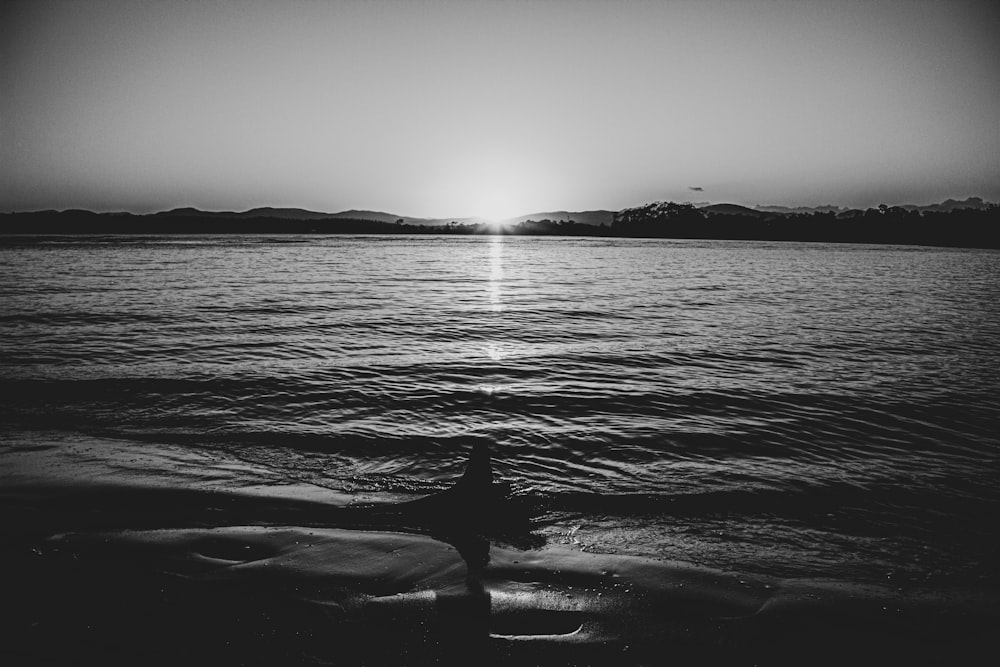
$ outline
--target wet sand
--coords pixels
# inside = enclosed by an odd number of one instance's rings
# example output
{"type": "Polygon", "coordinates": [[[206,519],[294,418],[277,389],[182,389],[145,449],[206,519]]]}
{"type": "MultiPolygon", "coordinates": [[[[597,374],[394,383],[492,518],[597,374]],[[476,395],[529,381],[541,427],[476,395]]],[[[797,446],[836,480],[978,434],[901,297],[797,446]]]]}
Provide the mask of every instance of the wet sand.
{"type": "Polygon", "coordinates": [[[476,535],[463,540],[439,531],[390,524],[391,530],[344,520],[353,499],[345,494],[284,481],[243,463],[161,446],[55,437],[12,442],[0,449],[2,512],[6,536],[2,546],[7,638],[0,649],[2,664],[360,664],[974,664],[990,651],[1000,614],[992,591],[916,590],[806,579],[768,579],[643,558],[587,553],[562,545],[521,546],[476,535]]]}

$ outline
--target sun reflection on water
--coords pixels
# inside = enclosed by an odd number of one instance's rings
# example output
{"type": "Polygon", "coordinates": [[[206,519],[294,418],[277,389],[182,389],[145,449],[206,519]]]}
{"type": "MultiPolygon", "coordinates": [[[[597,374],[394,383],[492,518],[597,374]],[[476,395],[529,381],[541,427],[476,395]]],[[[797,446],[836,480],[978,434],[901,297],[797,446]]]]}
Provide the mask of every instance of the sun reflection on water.
{"type": "Polygon", "coordinates": [[[486,351],[489,357],[494,361],[500,361],[507,355],[504,351],[497,343],[491,343],[487,346],[486,351]]]}
{"type": "Polygon", "coordinates": [[[491,239],[489,247],[490,259],[490,271],[488,285],[488,289],[490,296],[490,307],[493,312],[501,312],[503,309],[501,291],[503,276],[503,236],[496,236],[491,239]]]}
{"type": "MultiPolygon", "coordinates": [[[[490,309],[493,313],[501,313],[504,309],[501,292],[503,279],[503,236],[495,236],[490,239],[489,248],[490,269],[487,288],[489,293],[490,309]]],[[[485,351],[492,361],[499,362],[507,355],[497,342],[490,342],[485,351]]]]}

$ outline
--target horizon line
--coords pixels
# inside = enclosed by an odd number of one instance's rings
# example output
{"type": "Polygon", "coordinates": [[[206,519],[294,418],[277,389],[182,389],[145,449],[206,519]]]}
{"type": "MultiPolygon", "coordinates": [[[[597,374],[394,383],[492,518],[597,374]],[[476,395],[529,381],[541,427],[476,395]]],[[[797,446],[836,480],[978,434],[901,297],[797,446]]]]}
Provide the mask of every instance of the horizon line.
{"type": "Polygon", "coordinates": [[[352,212],[382,214],[402,219],[436,221],[447,220],[463,221],[476,220],[491,222],[502,222],[533,215],[563,213],[617,212],[658,202],[671,202],[694,205],[698,208],[722,205],[734,205],[752,209],[777,207],[791,209],[806,209],[835,208],[839,210],[866,210],[883,205],[891,207],[904,207],[908,206],[923,207],[950,202],[964,202],[976,199],[984,204],[997,204],[977,195],[971,195],[962,199],[951,197],[923,204],[910,202],[891,204],[885,203],[874,206],[853,206],[829,203],[821,204],[745,204],[735,201],[700,201],[665,199],[655,199],[623,208],[591,208],[574,210],[569,208],[556,208],[529,212],[498,218],[482,215],[444,216],[422,216],[402,214],[380,209],[351,207],[336,211],[327,211],[295,206],[258,205],[247,208],[210,209],[188,204],[153,210],[140,211],[123,208],[98,209],[77,207],[57,208],[7,209],[4,214],[25,214],[51,212],[60,213],[76,211],[98,214],[156,215],[182,210],[195,210],[202,213],[217,214],[243,214],[266,209],[298,211],[329,216],[338,216],[352,212]]]}

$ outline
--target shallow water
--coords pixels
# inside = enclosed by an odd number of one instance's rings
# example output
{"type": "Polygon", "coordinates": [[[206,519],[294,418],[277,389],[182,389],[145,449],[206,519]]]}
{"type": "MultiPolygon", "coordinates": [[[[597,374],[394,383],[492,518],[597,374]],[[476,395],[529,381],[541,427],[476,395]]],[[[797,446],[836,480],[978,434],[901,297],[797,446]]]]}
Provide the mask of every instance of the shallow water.
{"type": "Polygon", "coordinates": [[[8,441],[57,432],[213,452],[249,463],[289,482],[314,484],[363,498],[407,498],[441,489],[463,469],[467,448],[477,440],[491,443],[496,471],[539,511],[535,531],[549,542],[600,552],[641,555],[767,575],[962,586],[998,584],[1000,381],[1000,253],[993,251],[821,244],[517,237],[254,237],[84,237],[5,240],[0,249],[0,384],[4,397],[0,425],[8,441]]]}

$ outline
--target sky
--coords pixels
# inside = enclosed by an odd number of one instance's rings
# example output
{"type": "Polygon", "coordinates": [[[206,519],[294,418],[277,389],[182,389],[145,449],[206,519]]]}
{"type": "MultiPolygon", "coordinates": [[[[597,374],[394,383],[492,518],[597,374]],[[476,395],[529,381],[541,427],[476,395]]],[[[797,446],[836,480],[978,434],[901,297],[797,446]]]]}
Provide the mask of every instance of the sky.
{"type": "Polygon", "coordinates": [[[898,0],[752,0],[684,2],[476,2],[357,2],[151,1],[0,2],[0,211],[77,208],[146,212],[190,205],[207,210],[242,210],[259,206],[297,207],[330,212],[362,208],[422,217],[508,216],[554,210],[619,209],[659,200],[795,205],[923,204],[970,196],[1000,201],[1000,15],[993,2],[898,0]]]}

